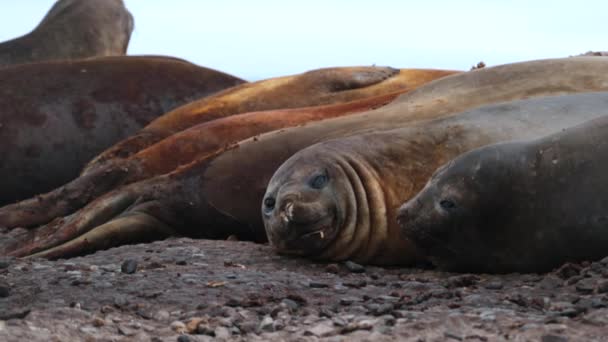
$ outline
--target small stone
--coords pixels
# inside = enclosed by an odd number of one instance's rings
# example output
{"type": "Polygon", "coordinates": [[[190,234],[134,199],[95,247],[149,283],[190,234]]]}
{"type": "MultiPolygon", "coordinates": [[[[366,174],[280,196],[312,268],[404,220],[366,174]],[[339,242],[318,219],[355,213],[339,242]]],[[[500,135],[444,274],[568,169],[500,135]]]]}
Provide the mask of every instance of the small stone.
{"type": "Polygon", "coordinates": [[[608,281],[604,280],[602,281],[600,281],[597,285],[597,289],[598,293],[607,293],[608,291],[608,281]]]}
{"type": "Polygon", "coordinates": [[[189,342],[192,340],[188,337],[190,336],[184,335],[180,335],[179,337],[178,335],[177,342],[189,342]]]}
{"type": "Polygon", "coordinates": [[[355,273],[361,273],[365,272],[365,268],[361,265],[351,261],[346,261],[344,264],[345,266],[350,272],[355,273]]]}
{"type": "Polygon", "coordinates": [[[0,298],[5,298],[9,296],[10,294],[10,288],[6,285],[0,284],[0,298]]]}
{"type": "Polygon", "coordinates": [[[569,340],[565,337],[556,335],[549,334],[546,334],[541,337],[541,342],[566,342],[569,340]]]}
{"type": "Polygon", "coordinates": [[[592,279],[584,279],[579,281],[576,285],[576,290],[581,293],[586,293],[584,294],[592,293],[595,287],[595,281],[592,279]]]}
{"type": "Polygon", "coordinates": [[[120,325],[118,327],[118,331],[121,335],[128,336],[134,336],[137,332],[134,330],[124,326],[120,325]]]}
{"type": "Polygon", "coordinates": [[[335,274],[339,273],[339,265],[334,263],[330,264],[329,264],[325,267],[325,271],[329,273],[335,274]]]}
{"type": "Polygon", "coordinates": [[[314,288],[325,288],[329,287],[329,285],[325,283],[313,281],[312,280],[309,284],[309,287],[314,288]]]}
{"type": "Polygon", "coordinates": [[[499,290],[503,288],[504,286],[502,282],[500,281],[491,281],[484,284],[484,288],[490,290],[499,290]]]}
{"type": "Polygon", "coordinates": [[[565,280],[571,278],[580,274],[582,268],[579,265],[570,263],[566,263],[556,270],[555,273],[561,278],[565,280]]]}
{"type": "Polygon", "coordinates": [[[464,274],[466,275],[461,275],[449,277],[447,281],[446,287],[451,288],[464,287],[468,287],[476,284],[480,279],[478,276],[470,274],[464,274]]]}
{"type": "Polygon", "coordinates": [[[292,312],[297,310],[299,308],[299,304],[296,301],[286,298],[282,300],[281,304],[285,306],[288,310],[292,312]]]}
{"type": "Polygon", "coordinates": [[[326,337],[334,335],[337,333],[335,328],[328,322],[322,322],[307,330],[305,332],[306,335],[312,335],[318,337],[326,337]]]}
{"type": "Polygon", "coordinates": [[[358,302],[362,300],[361,299],[356,297],[344,297],[340,299],[339,304],[347,306],[353,304],[354,302],[358,302]]]}
{"type": "Polygon", "coordinates": [[[127,259],[122,263],[121,268],[122,273],[128,274],[132,274],[136,272],[137,270],[138,264],[136,260],[131,259],[127,259]]]}
{"type": "Polygon", "coordinates": [[[192,317],[186,324],[186,331],[190,334],[195,333],[197,330],[200,323],[205,320],[204,318],[200,317],[192,317]]]}
{"type": "Polygon", "coordinates": [[[230,338],[231,336],[231,332],[225,327],[218,327],[214,330],[215,336],[215,338],[221,340],[226,340],[230,338]]]}
{"type": "Polygon", "coordinates": [[[101,327],[105,325],[106,323],[104,319],[100,317],[94,317],[92,321],[92,325],[95,327],[101,327]]]}
{"type": "Polygon", "coordinates": [[[170,328],[174,331],[178,333],[182,333],[186,332],[186,326],[183,322],[179,321],[175,321],[170,324],[170,328]]]}
{"type": "Polygon", "coordinates": [[[197,333],[203,335],[211,336],[215,336],[215,330],[212,328],[206,323],[200,323],[197,328],[197,333]]]}
{"type": "Polygon", "coordinates": [[[8,260],[0,260],[0,269],[5,269],[9,267],[10,263],[8,260]]]}
{"type": "Polygon", "coordinates": [[[259,330],[270,332],[274,331],[273,326],[274,320],[269,316],[265,316],[261,322],[259,328],[261,329],[259,330]]]}
{"type": "Polygon", "coordinates": [[[608,257],[606,257],[601,260],[598,262],[601,263],[603,265],[608,266],[608,257]]]}

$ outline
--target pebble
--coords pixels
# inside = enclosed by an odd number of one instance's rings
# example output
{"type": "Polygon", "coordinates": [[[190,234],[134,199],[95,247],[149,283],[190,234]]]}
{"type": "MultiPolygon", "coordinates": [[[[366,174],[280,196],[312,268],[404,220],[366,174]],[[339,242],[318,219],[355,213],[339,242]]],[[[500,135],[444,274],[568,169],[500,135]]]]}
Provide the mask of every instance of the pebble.
{"type": "Polygon", "coordinates": [[[361,299],[356,297],[344,297],[340,299],[339,304],[347,306],[352,304],[352,303],[361,301],[361,299]]]}
{"type": "Polygon", "coordinates": [[[313,281],[312,280],[309,284],[309,287],[314,288],[325,288],[329,287],[329,285],[325,283],[313,281]]]}
{"type": "Polygon", "coordinates": [[[309,329],[305,331],[305,335],[313,335],[317,337],[326,337],[334,335],[338,332],[336,330],[333,326],[333,324],[327,321],[324,321],[320,323],[309,329]]]}
{"type": "Polygon", "coordinates": [[[178,335],[177,342],[189,342],[192,340],[188,337],[190,336],[184,335],[180,335],[179,337],[178,335]]]}
{"type": "Polygon", "coordinates": [[[260,323],[259,328],[262,331],[270,332],[274,331],[273,325],[274,321],[271,316],[265,316],[260,323]]]}
{"type": "Polygon", "coordinates": [[[104,319],[100,317],[94,317],[92,321],[92,325],[95,327],[101,327],[105,325],[106,323],[104,319]]]}
{"type": "Polygon", "coordinates": [[[174,331],[178,333],[184,333],[186,330],[186,326],[183,322],[179,321],[175,321],[170,324],[170,328],[174,331]]]}
{"type": "Polygon", "coordinates": [[[569,340],[565,337],[556,335],[548,334],[547,335],[543,335],[541,338],[541,342],[566,342],[569,340]]]}
{"type": "Polygon", "coordinates": [[[595,287],[595,280],[591,279],[583,279],[576,283],[576,290],[581,293],[587,294],[592,293],[595,287]]]}
{"type": "Polygon", "coordinates": [[[9,296],[10,294],[10,288],[6,285],[4,285],[0,284],[0,298],[5,298],[9,296]]]}
{"type": "Polygon", "coordinates": [[[332,263],[333,264],[329,264],[325,267],[325,271],[329,273],[335,274],[339,273],[339,269],[340,269],[338,264],[332,263]]]}
{"type": "Polygon", "coordinates": [[[282,300],[281,305],[288,309],[288,310],[292,312],[297,310],[299,308],[299,304],[296,301],[286,298],[282,300]]]}
{"type": "Polygon", "coordinates": [[[127,274],[132,274],[136,272],[137,270],[138,264],[136,260],[132,259],[128,259],[124,261],[121,266],[121,272],[127,274]]]}
{"type": "Polygon", "coordinates": [[[10,264],[9,260],[0,260],[0,269],[4,269],[8,268],[10,264]]]}
{"type": "Polygon", "coordinates": [[[608,291],[608,280],[602,280],[604,281],[600,281],[597,285],[597,289],[598,293],[607,293],[608,291]]]}
{"type": "Polygon", "coordinates": [[[598,262],[601,263],[603,265],[608,266],[608,257],[606,257],[601,260],[598,262]]]}
{"type": "Polygon", "coordinates": [[[365,272],[365,267],[364,267],[361,265],[351,261],[346,261],[344,264],[345,266],[350,272],[355,273],[361,273],[365,272]]]}
{"type": "Polygon", "coordinates": [[[229,339],[231,336],[232,335],[230,331],[225,327],[217,327],[214,331],[215,337],[216,339],[225,340],[229,339]]]}

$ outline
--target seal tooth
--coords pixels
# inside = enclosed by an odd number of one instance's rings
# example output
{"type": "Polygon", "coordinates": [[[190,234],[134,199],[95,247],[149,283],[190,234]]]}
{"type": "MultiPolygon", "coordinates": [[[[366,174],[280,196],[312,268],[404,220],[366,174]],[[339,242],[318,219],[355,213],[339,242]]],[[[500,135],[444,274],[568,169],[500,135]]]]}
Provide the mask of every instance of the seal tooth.
{"type": "Polygon", "coordinates": [[[291,220],[293,220],[294,212],[293,214],[294,209],[294,205],[293,202],[289,202],[285,207],[286,216],[288,221],[291,220]]]}

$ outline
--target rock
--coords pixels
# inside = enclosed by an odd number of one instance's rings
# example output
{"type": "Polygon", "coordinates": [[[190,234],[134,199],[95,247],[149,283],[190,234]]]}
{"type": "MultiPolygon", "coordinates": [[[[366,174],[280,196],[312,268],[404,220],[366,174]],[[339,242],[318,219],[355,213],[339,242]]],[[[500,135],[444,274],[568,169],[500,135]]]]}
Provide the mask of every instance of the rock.
{"type": "Polygon", "coordinates": [[[566,263],[559,268],[555,271],[556,275],[560,277],[562,279],[566,280],[572,277],[579,275],[582,269],[580,265],[570,263],[566,263]]]}
{"type": "Polygon", "coordinates": [[[581,280],[577,283],[576,284],[576,290],[581,293],[587,294],[592,293],[595,288],[595,283],[597,282],[593,279],[587,278],[581,280]]]}
{"type": "Polygon", "coordinates": [[[281,301],[281,306],[285,307],[286,308],[291,312],[293,312],[297,310],[299,307],[299,305],[296,301],[286,298],[281,301]]]}
{"type": "Polygon", "coordinates": [[[136,272],[137,270],[138,264],[136,260],[132,259],[128,259],[124,261],[121,266],[121,272],[127,274],[132,274],[136,272]]]}
{"type": "Polygon", "coordinates": [[[334,335],[336,335],[337,332],[332,323],[327,321],[324,321],[320,323],[309,329],[305,331],[305,335],[312,335],[318,337],[326,337],[334,335]]]}
{"type": "Polygon", "coordinates": [[[493,281],[491,281],[484,284],[484,288],[491,290],[499,290],[503,288],[504,286],[502,282],[497,280],[493,281]]]}
{"type": "Polygon", "coordinates": [[[218,327],[214,330],[215,336],[216,339],[225,340],[230,339],[231,335],[232,335],[230,331],[225,327],[220,327],[222,326],[218,327]]]}
{"type": "Polygon", "coordinates": [[[336,274],[340,273],[339,272],[339,265],[334,263],[330,264],[329,264],[325,267],[325,271],[329,273],[336,274]]]}
{"type": "Polygon", "coordinates": [[[600,281],[597,285],[597,289],[598,293],[607,293],[608,291],[608,280],[602,280],[604,281],[600,281]]]}
{"type": "Polygon", "coordinates": [[[179,321],[175,321],[170,324],[170,328],[174,331],[178,333],[185,333],[187,330],[186,326],[183,322],[179,321]]]}
{"type": "Polygon", "coordinates": [[[8,259],[2,258],[4,259],[0,259],[0,269],[5,269],[9,267],[10,263],[9,259],[8,259]]]}
{"type": "Polygon", "coordinates": [[[360,298],[356,297],[344,297],[340,299],[339,303],[346,306],[350,305],[355,302],[360,302],[361,300],[360,298]]]}
{"type": "Polygon", "coordinates": [[[178,335],[177,342],[190,342],[191,340],[189,336],[185,335],[180,335],[179,337],[178,335]]]}
{"type": "Polygon", "coordinates": [[[320,282],[312,281],[309,283],[309,287],[314,288],[328,288],[329,286],[328,284],[320,282]]]}
{"type": "Polygon", "coordinates": [[[541,337],[541,342],[566,342],[569,340],[565,337],[551,334],[546,334],[541,337]]]}
{"type": "Polygon", "coordinates": [[[206,319],[201,317],[192,317],[186,324],[186,331],[190,334],[197,332],[199,324],[204,321],[206,321],[206,319]]]}
{"type": "Polygon", "coordinates": [[[95,327],[101,327],[105,325],[106,323],[104,319],[100,317],[95,316],[92,321],[92,325],[95,327]]]}
{"type": "Polygon", "coordinates": [[[1,284],[0,285],[0,298],[5,298],[9,296],[10,294],[10,289],[7,285],[1,284]]]}
{"type": "Polygon", "coordinates": [[[259,328],[262,331],[270,332],[274,331],[273,325],[274,321],[271,316],[265,316],[260,323],[259,328]]]}
{"type": "Polygon", "coordinates": [[[476,284],[480,279],[478,276],[471,274],[464,274],[466,275],[461,275],[449,277],[447,281],[446,286],[447,288],[468,287],[476,284]]]}
{"type": "Polygon", "coordinates": [[[364,267],[361,265],[351,261],[346,261],[344,264],[345,266],[350,272],[355,273],[361,273],[365,272],[365,267],[364,267]]]}

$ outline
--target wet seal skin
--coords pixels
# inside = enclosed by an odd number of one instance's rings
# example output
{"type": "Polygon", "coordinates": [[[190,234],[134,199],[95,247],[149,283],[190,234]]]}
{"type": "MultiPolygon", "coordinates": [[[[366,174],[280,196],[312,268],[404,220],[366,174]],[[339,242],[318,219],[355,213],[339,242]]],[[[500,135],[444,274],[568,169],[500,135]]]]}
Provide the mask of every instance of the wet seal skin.
{"type": "Polygon", "coordinates": [[[244,82],[237,78],[215,70],[200,67],[179,59],[158,57],[117,56],[75,61],[56,61],[17,65],[0,69],[0,185],[0,203],[4,204],[48,191],[76,177],[87,161],[109,146],[135,132],[162,114],[176,107],[244,82]]]}
{"type": "Polygon", "coordinates": [[[590,261],[599,259],[608,255],[608,162],[604,159],[608,154],[608,117],[604,116],[535,140],[512,142],[486,146],[461,155],[440,168],[420,193],[403,205],[399,211],[399,220],[405,236],[416,244],[435,263],[441,268],[454,271],[498,273],[513,272],[546,272],[566,262],[590,261]]]}
{"type": "MultiPolygon", "coordinates": [[[[486,104],[516,99],[604,90],[608,90],[608,61],[596,56],[535,61],[485,68],[438,79],[400,96],[389,104],[374,110],[305,124],[259,135],[225,147],[166,174],[128,185],[101,196],[86,201],[87,205],[77,212],[61,217],[46,225],[31,228],[22,236],[13,236],[10,245],[0,243],[0,253],[22,256],[40,252],[39,256],[54,258],[88,252],[114,245],[163,237],[156,228],[169,226],[174,234],[205,238],[225,238],[233,234],[242,240],[266,241],[266,237],[260,209],[268,183],[275,171],[290,157],[304,148],[323,141],[408,126],[420,120],[448,117],[460,112],[486,104]],[[136,216],[141,223],[135,230],[126,219],[125,215],[136,216]]],[[[34,216],[23,210],[15,220],[3,207],[0,211],[0,226],[15,227],[16,223],[34,216]]],[[[417,190],[421,189],[434,169],[427,174],[415,173],[420,176],[417,190]]],[[[495,129],[501,129],[500,112],[495,115],[495,129]]],[[[532,132],[531,128],[517,128],[523,132],[532,132]]],[[[437,161],[436,167],[449,159],[437,161]]],[[[420,155],[427,155],[426,150],[421,149],[420,155]]],[[[399,205],[409,198],[401,198],[399,205]]],[[[370,142],[362,141],[361,147],[370,142]]],[[[507,105],[503,111],[509,112],[507,105]]]]}
{"type": "MultiPolygon", "coordinates": [[[[271,179],[262,203],[262,215],[269,240],[278,253],[303,256],[324,260],[354,260],[361,263],[411,265],[425,257],[418,249],[417,239],[413,241],[403,237],[396,220],[398,207],[417,193],[438,166],[466,151],[495,142],[535,137],[558,131],[593,118],[608,114],[608,93],[589,93],[516,101],[482,107],[468,112],[395,130],[371,133],[319,143],[296,153],[279,168],[271,179]]],[[[410,210],[407,215],[416,227],[417,217],[422,223],[439,204],[434,201],[425,204],[425,211],[410,210]]],[[[504,207],[509,207],[510,202],[528,199],[504,196],[501,191],[492,192],[504,207]]],[[[486,250],[479,246],[481,242],[460,246],[459,251],[486,250]]],[[[403,228],[424,232],[425,228],[408,228],[410,221],[401,220],[403,228]]],[[[475,254],[472,260],[481,260],[488,260],[485,254],[475,254]]],[[[455,229],[453,234],[458,236],[466,224],[455,229]]],[[[519,259],[516,255],[505,252],[513,260],[519,259]]],[[[483,198],[482,203],[490,202],[490,198],[483,198]]],[[[478,229],[490,229],[485,224],[478,229]]],[[[449,255],[447,261],[458,257],[449,255]]],[[[478,213],[477,207],[470,212],[478,213]]]]}
{"type": "Polygon", "coordinates": [[[24,36],[0,43],[0,67],[17,64],[56,60],[68,60],[85,58],[122,55],[126,54],[127,48],[134,25],[133,17],[126,8],[122,0],[58,0],[35,29],[24,36]]]}
{"type": "Polygon", "coordinates": [[[154,123],[106,151],[94,160],[78,178],[46,194],[0,209],[0,225],[29,227],[48,222],[56,217],[67,215],[80,208],[98,196],[122,185],[170,172],[199,158],[215,154],[233,143],[268,131],[299,125],[318,120],[361,112],[384,106],[399,95],[438,78],[456,73],[452,71],[421,69],[397,69],[381,67],[325,68],[299,75],[267,80],[239,86],[180,107],[164,115],[154,123]],[[251,109],[291,106],[295,103],[310,105],[329,102],[333,105],[298,108],[284,108],[271,111],[261,111],[238,114],[251,109]],[[150,142],[166,135],[170,135],[155,144],[150,142]],[[185,130],[169,134],[181,128],[185,130]],[[358,101],[346,101],[353,98],[358,101]]]}

